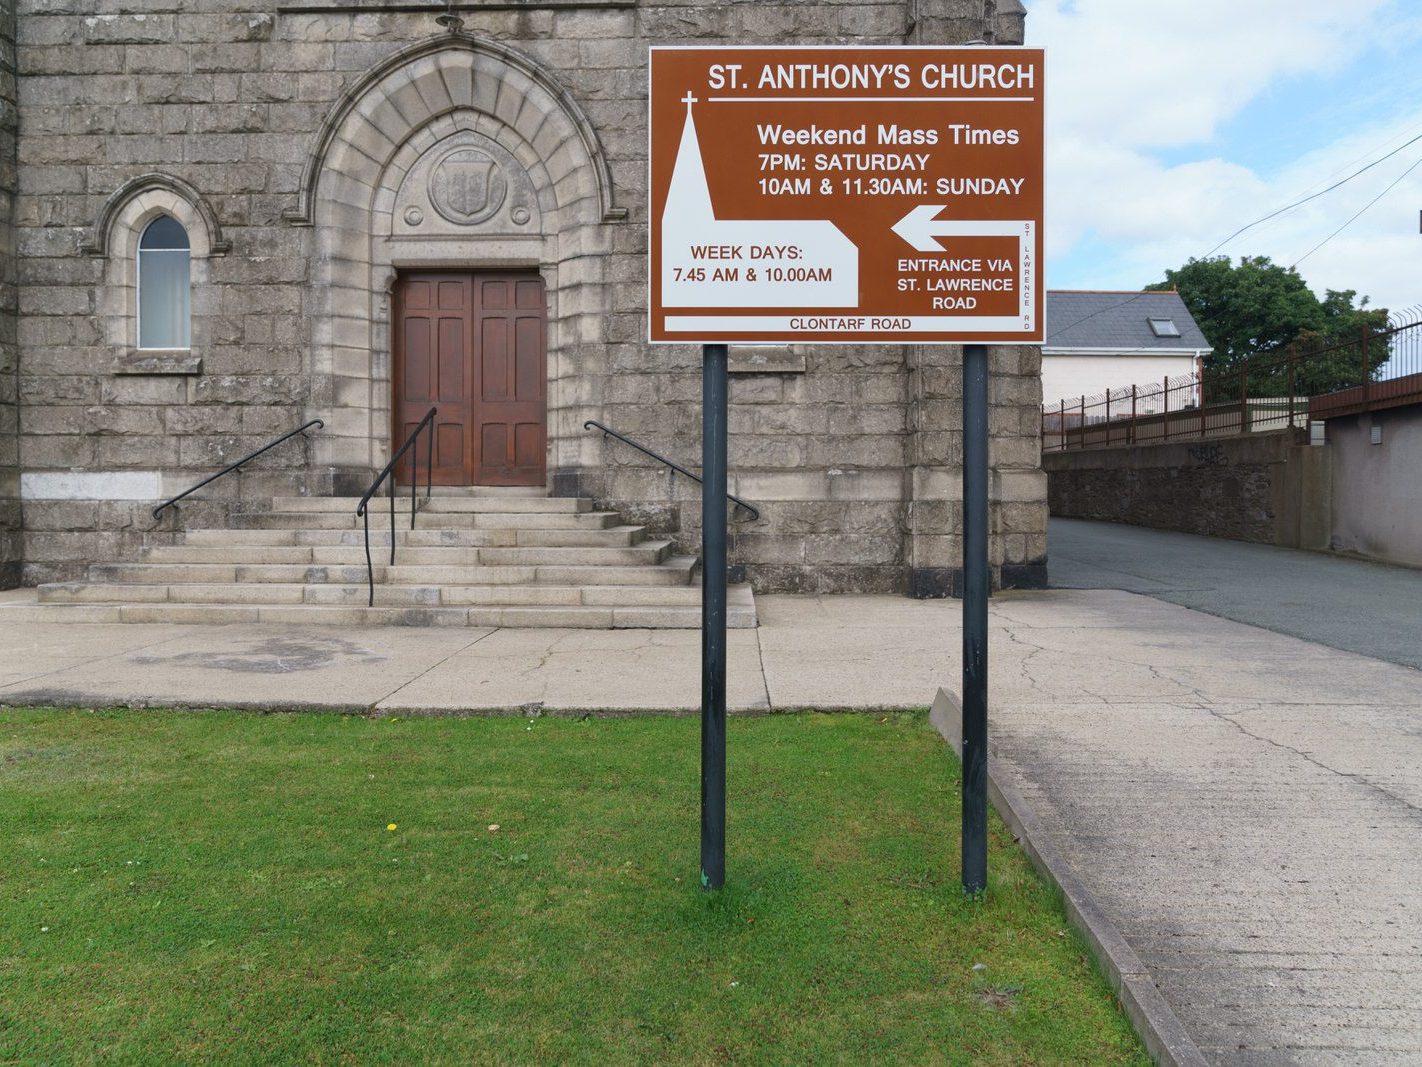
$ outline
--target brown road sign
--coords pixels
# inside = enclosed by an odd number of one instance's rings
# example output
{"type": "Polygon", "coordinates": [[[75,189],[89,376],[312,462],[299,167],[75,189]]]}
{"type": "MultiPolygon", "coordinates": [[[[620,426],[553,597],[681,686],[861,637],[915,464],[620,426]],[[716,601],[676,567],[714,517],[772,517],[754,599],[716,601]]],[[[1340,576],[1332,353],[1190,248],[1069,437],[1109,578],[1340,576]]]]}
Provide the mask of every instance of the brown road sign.
{"type": "Polygon", "coordinates": [[[1040,49],[969,47],[657,47],[650,59],[650,339],[655,342],[872,342],[1041,343],[1043,311],[1042,271],[1044,55],[1040,49]]]}

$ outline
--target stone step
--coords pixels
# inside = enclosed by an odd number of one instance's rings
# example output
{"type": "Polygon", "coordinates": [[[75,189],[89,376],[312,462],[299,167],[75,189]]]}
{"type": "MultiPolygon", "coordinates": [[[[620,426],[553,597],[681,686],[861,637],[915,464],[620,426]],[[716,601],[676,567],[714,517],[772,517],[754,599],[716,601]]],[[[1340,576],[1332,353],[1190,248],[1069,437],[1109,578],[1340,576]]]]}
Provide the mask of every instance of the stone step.
{"type": "MultiPolygon", "coordinates": [[[[671,557],[672,543],[664,540],[652,541],[648,540],[635,545],[618,547],[590,546],[491,547],[478,549],[478,562],[482,565],[536,566],[555,565],[590,566],[611,565],[657,565],[671,557]]],[[[447,548],[412,549],[410,553],[422,552],[461,551],[447,548]]],[[[397,563],[402,558],[397,546],[397,563]]]]}
{"type": "MultiPolygon", "coordinates": [[[[701,615],[699,607],[552,605],[451,607],[376,607],[309,604],[220,604],[123,602],[119,603],[19,603],[0,606],[0,625],[11,626],[37,622],[232,624],[241,623],[354,626],[406,625],[411,626],[538,627],[561,628],[699,628],[701,615]]],[[[754,608],[728,607],[727,626],[733,628],[752,628],[757,624],[754,608]]]]}
{"type": "Polygon", "coordinates": [[[377,573],[376,584],[420,584],[455,585],[502,584],[513,582],[552,585],[689,585],[696,567],[695,557],[672,557],[658,565],[556,565],[485,567],[406,566],[399,563],[397,554],[397,565],[383,567],[384,574],[377,573]]]}
{"type": "MultiPolygon", "coordinates": [[[[646,538],[646,527],[621,525],[596,528],[476,529],[396,530],[396,546],[427,547],[450,545],[466,547],[618,547],[639,544],[646,538]]],[[[299,530],[229,529],[187,530],[180,544],[196,547],[221,546],[364,546],[364,535],[361,529],[338,530],[318,529],[299,530]]],[[[371,531],[371,546],[388,548],[390,541],[389,531],[371,531]]]]}
{"type": "MultiPolygon", "coordinates": [[[[442,510],[480,511],[503,510],[514,512],[561,512],[586,510],[576,505],[590,503],[577,498],[548,496],[545,490],[520,487],[471,487],[480,491],[455,493],[448,490],[470,487],[436,487],[428,497],[422,484],[414,495],[417,509],[439,506],[442,510]]],[[[350,511],[354,513],[362,498],[358,496],[278,496],[273,499],[269,510],[310,513],[350,511]]],[[[371,498],[370,507],[376,511],[381,507],[388,511],[390,494],[382,486],[382,492],[371,498]]],[[[408,487],[398,487],[395,496],[397,511],[402,502],[408,514],[411,496],[408,487]]]]}
{"type": "Polygon", "coordinates": [[[497,497],[475,496],[437,496],[426,500],[420,510],[429,513],[457,513],[461,514],[538,512],[545,513],[579,513],[593,510],[592,501],[586,498],[566,497],[497,497]]]}
{"type": "MultiPolygon", "coordinates": [[[[689,584],[696,568],[695,557],[670,557],[656,565],[595,564],[591,565],[552,564],[540,565],[470,565],[456,566],[401,563],[398,551],[394,567],[375,559],[373,571],[376,584],[472,585],[522,583],[565,585],[666,585],[689,584]]],[[[90,581],[148,584],[257,582],[317,584],[355,584],[367,582],[367,571],[363,561],[358,565],[274,564],[147,562],[90,565],[90,581]]]]}
{"type": "MultiPolygon", "coordinates": [[[[473,528],[502,528],[506,529],[601,528],[621,524],[616,512],[590,512],[585,510],[580,512],[430,512],[420,511],[416,521],[416,529],[473,528]]],[[[265,511],[233,515],[231,521],[235,529],[291,529],[295,530],[326,529],[364,529],[364,520],[353,513],[265,511]]],[[[390,526],[389,512],[376,510],[369,515],[372,535],[382,529],[388,534],[390,526]]],[[[410,530],[409,509],[396,513],[396,530],[410,530]]]]}
{"type": "MultiPolygon", "coordinates": [[[[159,563],[232,564],[312,564],[314,548],[307,546],[204,546],[176,545],[172,546],[155,546],[143,549],[140,557],[144,562],[159,563]]],[[[350,549],[361,554],[360,562],[364,563],[363,550],[350,549]]],[[[353,559],[341,562],[358,562],[353,559]]]]}
{"type": "MultiPolygon", "coordinates": [[[[514,547],[565,547],[582,546],[597,547],[632,546],[646,543],[648,534],[646,527],[634,525],[617,525],[594,530],[528,529],[505,531],[514,535],[514,547]]],[[[454,543],[447,538],[461,531],[449,530],[436,532],[414,532],[410,544],[435,544],[454,543]]]]}
{"type": "MultiPolygon", "coordinates": [[[[695,586],[582,586],[495,585],[477,586],[383,585],[375,587],[376,606],[511,606],[700,607],[700,588],[695,586]]],[[[312,604],[365,606],[369,593],[366,584],[237,583],[181,583],[166,585],[142,585],[76,582],[40,585],[37,601],[47,604],[124,603],[253,604],[312,604]]],[[[732,585],[728,591],[728,607],[753,609],[754,603],[749,585],[732,585]]]]}
{"type": "MultiPolygon", "coordinates": [[[[671,544],[667,541],[649,541],[633,546],[609,547],[587,546],[540,547],[465,547],[457,545],[440,545],[432,547],[396,546],[395,559],[398,565],[482,566],[536,566],[548,564],[584,566],[630,564],[658,564],[670,556],[671,544]]],[[[155,563],[309,564],[323,566],[363,565],[366,561],[364,546],[173,545],[144,549],[143,561],[155,563]]],[[[389,560],[388,540],[378,555],[389,560]]],[[[372,563],[377,561],[372,545],[372,563]]]]}
{"type": "MultiPolygon", "coordinates": [[[[363,547],[365,542],[362,529],[237,529],[215,528],[185,531],[179,544],[192,547],[249,546],[330,546],[363,547]]],[[[454,544],[466,547],[509,546],[516,544],[517,531],[464,529],[410,531],[408,527],[397,530],[395,541],[398,546],[409,545],[454,544]]],[[[390,536],[388,528],[371,531],[370,541],[371,547],[389,550],[390,536]]],[[[569,530],[569,534],[586,532],[569,530]]],[[[594,534],[602,531],[585,531],[594,534]]]]}
{"type": "MultiPolygon", "coordinates": [[[[548,497],[548,491],[545,486],[447,486],[435,485],[428,490],[433,496],[452,497],[548,497]]],[[[419,483],[418,488],[421,493],[426,491],[424,483],[419,483]]],[[[408,493],[408,484],[401,487],[408,493]]]]}
{"type": "MultiPolygon", "coordinates": [[[[326,512],[348,512],[354,514],[361,500],[361,496],[279,496],[272,499],[269,510],[283,512],[317,513],[326,512]]],[[[408,515],[410,501],[408,491],[401,495],[397,495],[397,507],[402,501],[408,515]]],[[[383,494],[378,498],[388,509],[388,498],[383,494]]],[[[422,494],[417,503],[423,503],[422,494]]]]}
{"type": "MultiPolygon", "coordinates": [[[[162,563],[101,563],[90,565],[88,576],[91,581],[163,585],[175,583],[289,582],[300,583],[333,582],[360,582],[366,580],[366,566],[334,567],[319,567],[310,565],[162,563]]],[[[510,575],[508,581],[522,580],[522,572],[533,570],[508,568],[519,573],[510,575]]],[[[381,580],[385,569],[379,565],[375,569],[377,581],[381,580]]]]}

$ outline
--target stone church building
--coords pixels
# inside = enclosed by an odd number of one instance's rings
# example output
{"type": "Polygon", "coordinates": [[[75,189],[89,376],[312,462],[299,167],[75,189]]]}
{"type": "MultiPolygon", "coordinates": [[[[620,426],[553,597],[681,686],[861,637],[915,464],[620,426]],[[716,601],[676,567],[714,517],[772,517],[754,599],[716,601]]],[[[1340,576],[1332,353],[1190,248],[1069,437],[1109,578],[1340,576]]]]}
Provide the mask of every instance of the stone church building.
{"type": "MultiPolygon", "coordinates": [[[[668,43],[1021,43],[1025,15],[1019,0],[861,0],[748,3],[582,0],[434,3],[417,0],[2,0],[0,31],[0,588],[42,586],[38,602],[108,606],[92,618],[159,618],[155,603],[367,604],[366,569],[354,504],[431,405],[440,409],[432,431],[436,492],[387,573],[388,512],[375,511],[376,605],[612,604],[574,587],[625,583],[590,575],[594,563],[683,563],[680,585],[691,583],[699,540],[699,486],[588,422],[594,420],[693,470],[700,459],[700,349],[647,344],[647,46],[668,43]],[[277,437],[317,418],[314,426],[154,517],[154,507],[277,437]],[[558,595],[490,595],[488,584],[556,586],[558,595]],[[455,598],[448,585],[485,589],[455,598]]],[[[733,348],[729,459],[732,490],[760,513],[733,512],[732,577],[759,591],[951,594],[960,563],[960,350],[928,345],[733,348]]],[[[1001,586],[1045,584],[1046,504],[1039,445],[1040,359],[1035,347],[992,349],[992,564],[1001,586]]]]}

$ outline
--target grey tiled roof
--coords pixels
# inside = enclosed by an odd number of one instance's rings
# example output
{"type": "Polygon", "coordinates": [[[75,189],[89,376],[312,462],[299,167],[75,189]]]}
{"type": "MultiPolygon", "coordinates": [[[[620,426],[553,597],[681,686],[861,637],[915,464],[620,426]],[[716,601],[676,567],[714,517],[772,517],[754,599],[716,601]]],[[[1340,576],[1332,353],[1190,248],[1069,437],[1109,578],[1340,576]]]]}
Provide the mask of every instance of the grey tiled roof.
{"type": "Polygon", "coordinates": [[[1050,290],[1046,294],[1046,348],[1111,349],[1147,350],[1156,349],[1210,349],[1211,345],[1199,329],[1177,292],[1114,292],[1050,290]],[[1151,318],[1173,319],[1181,337],[1157,337],[1147,321],[1151,318]]]}

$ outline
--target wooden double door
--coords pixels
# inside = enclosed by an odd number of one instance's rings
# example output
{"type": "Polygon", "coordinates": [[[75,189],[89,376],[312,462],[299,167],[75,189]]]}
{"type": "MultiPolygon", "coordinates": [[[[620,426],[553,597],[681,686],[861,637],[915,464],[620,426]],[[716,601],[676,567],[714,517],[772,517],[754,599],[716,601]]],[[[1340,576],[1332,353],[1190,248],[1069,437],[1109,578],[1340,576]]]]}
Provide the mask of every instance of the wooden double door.
{"type": "MultiPolygon", "coordinates": [[[[439,410],[433,428],[433,482],[446,485],[542,486],[546,477],[547,403],[546,293],[538,272],[423,271],[400,274],[394,294],[394,418],[392,449],[401,446],[432,406],[439,410]]],[[[417,477],[424,481],[428,439],[423,434],[419,443],[417,477]]],[[[407,483],[412,470],[407,460],[397,472],[407,483]]]]}

